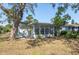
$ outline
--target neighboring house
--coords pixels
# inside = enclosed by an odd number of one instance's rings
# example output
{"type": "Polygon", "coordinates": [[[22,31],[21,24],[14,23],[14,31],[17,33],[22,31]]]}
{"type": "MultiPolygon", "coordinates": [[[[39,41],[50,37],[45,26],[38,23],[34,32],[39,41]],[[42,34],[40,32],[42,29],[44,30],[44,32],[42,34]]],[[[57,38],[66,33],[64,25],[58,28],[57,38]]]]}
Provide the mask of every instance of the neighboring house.
{"type": "MultiPolygon", "coordinates": [[[[23,35],[21,36],[32,38],[38,38],[40,36],[43,38],[50,37],[54,37],[54,29],[55,31],[53,24],[49,23],[36,23],[34,24],[27,25],[23,24],[20,24],[20,31],[23,35]]],[[[61,31],[64,30],[70,31],[74,30],[75,31],[79,31],[79,24],[68,24],[64,25],[61,29],[61,31]]]]}
{"type": "Polygon", "coordinates": [[[79,31],[79,24],[75,24],[77,23],[73,24],[67,24],[64,26],[65,30],[70,31],[79,31]]]}

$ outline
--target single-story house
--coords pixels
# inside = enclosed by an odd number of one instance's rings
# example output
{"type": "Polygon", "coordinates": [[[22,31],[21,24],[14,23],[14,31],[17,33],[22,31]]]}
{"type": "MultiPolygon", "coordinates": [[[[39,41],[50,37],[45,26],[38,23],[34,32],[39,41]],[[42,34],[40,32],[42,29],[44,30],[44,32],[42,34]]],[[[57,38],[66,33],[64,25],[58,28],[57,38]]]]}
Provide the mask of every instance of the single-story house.
{"type": "Polygon", "coordinates": [[[67,24],[63,27],[65,27],[65,30],[70,31],[79,31],[79,24],[73,23],[75,24],[67,24]]]}
{"type": "MultiPolygon", "coordinates": [[[[54,32],[55,28],[54,30],[54,25],[50,23],[36,23],[28,25],[20,24],[20,28],[19,26],[20,30],[18,31],[22,32],[25,37],[35,38],[39,38],[37,37],[42,36],[42,38],[50,37],[54,37],[54,32]]],[[[74,30],[75,31],[79,31],[79,24],[67,24],[63,26],[62,25],[61,31],[64,30],[70,31],[74,30]]]]}
{"type": "Polygon", "coordinates": [[[38,36],[47,37],[53,37],[54,35],[54,29],[53,24],[47,23],[36,23],[34,24],[33,24],[25,26],[22,24],[20,26],[20,31],[27,34],[24,35],[27,37],[33,38],[37,38],[38,36]]]}

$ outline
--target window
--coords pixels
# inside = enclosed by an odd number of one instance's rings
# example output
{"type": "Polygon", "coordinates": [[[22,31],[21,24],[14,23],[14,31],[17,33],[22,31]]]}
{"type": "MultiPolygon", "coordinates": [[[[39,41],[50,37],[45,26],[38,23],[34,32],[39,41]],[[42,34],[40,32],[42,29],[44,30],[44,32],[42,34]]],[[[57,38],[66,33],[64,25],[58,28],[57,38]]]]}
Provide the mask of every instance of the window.
{"type": "Polygon", "coordinates": [[[45,30],[45,34],[49,34],[49,29],[47,27],[45,30]]]}
{"type": "Polygon", "coordinates": [[[39,28],[36,28],[35,30],[35,34],[39,34],[39,28]]]}
{"type": "Polygon", "coordinates": [[[41,34],[44,34],[44,28],[41,28],[41,34]]]}

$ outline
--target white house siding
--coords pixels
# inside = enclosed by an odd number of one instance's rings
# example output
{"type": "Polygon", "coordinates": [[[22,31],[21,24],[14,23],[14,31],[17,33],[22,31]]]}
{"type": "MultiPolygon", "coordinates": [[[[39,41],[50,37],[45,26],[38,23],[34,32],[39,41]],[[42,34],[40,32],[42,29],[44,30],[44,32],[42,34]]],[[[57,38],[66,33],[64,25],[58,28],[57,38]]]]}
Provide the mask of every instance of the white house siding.
{"type": "Polygon", "coordinates": [[[28,36],[28,32],[27,29],[20,29],[19,27],[19,34],[18,32],[20,38],[21,37],[27,37],[28,36]]]}
{"type": "MultiPolygon", "coordinates": [[[[72,27],[71,26],[67,26],[63,28],[65,29],[64,30],[68,31],[72,31],[72,27]]],[[[79,31],[79,28],[78,27],[74,27],[74,31],[79,31]]]]}

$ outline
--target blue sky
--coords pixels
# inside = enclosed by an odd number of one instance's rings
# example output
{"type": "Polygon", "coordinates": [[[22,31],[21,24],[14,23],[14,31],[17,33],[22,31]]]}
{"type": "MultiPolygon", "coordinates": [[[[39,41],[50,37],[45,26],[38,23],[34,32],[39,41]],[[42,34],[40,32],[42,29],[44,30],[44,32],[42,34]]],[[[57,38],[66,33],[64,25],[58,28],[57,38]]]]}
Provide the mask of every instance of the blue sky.
{"type": "MultiPolygon", "coordinates": [[[[49,4],[44,3],[40,3],[40,5],[39,3],[37,8],[35,8],[35,17],[34,15],[32,16],[40,22],[50,23],[51,22],[50,19],[55,16],[55,12],[58,10],[51,8],[53,7],[49,4]]],[[[75,22],[79,22],[79,12],[75,14],[70,8],[67,10],[67,12],[72,18],[73,20],[74,18],[75,22]]],[[[27,15],[27,13],[26,12],[23,18],[24,21],[25,19],[25,17],[29,15],[28,14],[33,14],[29,11],[27,15]]],[[[4,15],[0,20],[2,20],[6,18],[4,15]]],[[[7,22],[3,23],[3,24],[7,24],[5,23],[7,22]]],[[[6,7],[8,7],[7,5],[6,7]]]]}

